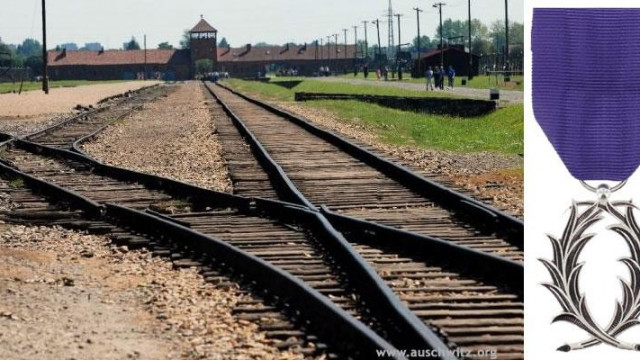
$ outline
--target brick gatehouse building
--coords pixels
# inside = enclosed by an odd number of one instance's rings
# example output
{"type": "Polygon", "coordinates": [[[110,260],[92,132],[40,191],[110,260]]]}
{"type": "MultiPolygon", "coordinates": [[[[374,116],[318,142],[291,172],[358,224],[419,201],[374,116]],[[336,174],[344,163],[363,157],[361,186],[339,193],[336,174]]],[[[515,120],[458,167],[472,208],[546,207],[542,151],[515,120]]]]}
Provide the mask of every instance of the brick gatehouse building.
{"type": "Polygon", "coordinates": [[[235,77],[255,77],[259,73],[264,74],[268,71],[295,69],[301,75],[311,75],[318,71],[320,66],[328,66],[335,71],[351,71],[356,63],[356,45],[329,45],[319,46],[315,44],[260,47],[253,47],[249,44],[239,48],[217,48],[217,30],[202,18],[190,31],[190,49],[107,50],[93,51],[69,51],[65,49],[48,52],[49,74],[51,80],[109,80],[145,78],[155,78],[167,80],[187,80],[195,77],[195,64],[197,60],[212,59],[215,70],[228,72],[235,77]]]}

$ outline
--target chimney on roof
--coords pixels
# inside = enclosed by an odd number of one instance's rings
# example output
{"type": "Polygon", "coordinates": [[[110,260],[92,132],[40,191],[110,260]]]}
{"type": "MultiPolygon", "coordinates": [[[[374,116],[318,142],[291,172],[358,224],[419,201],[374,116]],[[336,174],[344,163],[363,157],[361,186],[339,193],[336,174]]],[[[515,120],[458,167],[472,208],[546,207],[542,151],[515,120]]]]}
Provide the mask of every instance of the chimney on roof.
{"type": "Polygon", "coordinates": [[[104,52],[104,47],[100,47],[102,48],[98,51],[98,54],[103,54],[104,52]]]}
{"type": "Polygon", "coordinates": [[[290,44],[288,43],[286,43],[286,50],[287,52],[290,48],[290,44]]]}
{"type": "Polygon", "coordinates": [[[66,57],[67,53],[66,48],[64,48],[63,47],[62,52],[60,56],[62,58],[66,57]]]}
{"type": "Polygon", "coordinates": [[[247,53],[251,51],[252,47],[252,46],[250,43],[246,45],[246,51],[247,53]]]}

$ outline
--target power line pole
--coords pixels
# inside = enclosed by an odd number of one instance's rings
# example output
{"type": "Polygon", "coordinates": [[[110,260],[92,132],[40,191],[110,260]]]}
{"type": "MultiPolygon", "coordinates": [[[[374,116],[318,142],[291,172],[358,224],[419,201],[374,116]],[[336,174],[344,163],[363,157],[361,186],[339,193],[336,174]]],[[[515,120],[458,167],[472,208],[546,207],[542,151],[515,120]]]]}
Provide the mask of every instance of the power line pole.
{"type": "Polygon", "coordinates": [[[42,20],[43,42],[43,79],[42,90],[46,93],[44,94],[49,94],[48,69],[48,56],[47,51],[46,28],[46,9],[45,0],[42,0],[42,20]]]}
{"type": "Polygon", "coordinates": [[[420,13],[424,11],[423,10],[417,7],[412,9],[416,11],[417,19],[417,35],[418,33],[417,42],[417,47],[418,59],[420,58],[421,48],[421,41],[420,22],[420,13]]]}
{"type": "Polygon", "coordinates": [[[388,44],[387,51],[388,59],[392,58],[393,53],[394,49],[394,40],[395,42],[394,34],[393,19],[394,15],[392,5],[392,0],[389,0],[388,15],[387,13],[388,23],[388,44]]]}
{"type": "Polygon", "coordinates": [[[143,80],[146,80],[147,78],[147,36],[148,35],[144,34],[144,76],[143,80]]]}
{"type": "Polygon", "coordinates": [[[342,29],[344,34],[344,45],[345,55],[345,59],[347,59],[347,52],[348,46],[347,41],[348,43],[347,36],[348,29],[342,29]]]}
{"type": "Polygon", "coordinates": [[[364,55],[365,53],[365,57],[368,61],[368,21],[363,21],[365,38],[364,46],[365,48],[364,55]]]}
{"type": "Polygon", "coordinates": [[[353,26],[354,32],[354,36],[355,52],[355,56],[357,59],[358,55],[358,36],[357,32],[358,26],[353,26]]]}
{"type": "Polygon", "coordinates": [[[327,60],[330,60],[330,56],[331,52],[330,51],[330,42],[331,36],[327,36],[327,54],[328,52],[327,60]]]}
{"type": "Polygon", "coordinates": [[[378,60],[381,60],[381,47],[380,34],[379,23],[379,19],[377,19],[372,22],[376,24],[377,31],[378,45],[378,60]]]}
{"type": "Polygon", "coordinates": [[[473,76],[472,72],[473,67],[472,50],[471,52],[472,46],[472,28],[471,7],[471,0],[468,0],[468,29],[469,59],[468,78],[468,82],[473,76]]]}
{"type": "Polygon", "coordinates": [[[505,58],[504,63],[506,71],[506,68],[508,59],[509,51],[509,30],[508,9],[508,0],[505,0],[505,52],[504,50],[505,58]]]}
{"type": "Polygon", "coordinates": [[[440,26],[440,37],[441,39],[440,44],[441,62],[441,66],[444,67],[444,56],[443,39],[443,35],[442,14],[442,6],[446,5],[445,3],[441,2],[433,4],[434,9],[435,8],[439,8],[440,26]]]}
{"type": "Polygon", "coordinates": [[[397,18],[398,24],[398,47],[396,55],[396,65],[398,73],[398,80],[402,80],[402,71],[400,63],[401,43],[402,45],[401,38],[401,22],[400,18],[404,15],[400,14],[394,14],[397,18]]]}

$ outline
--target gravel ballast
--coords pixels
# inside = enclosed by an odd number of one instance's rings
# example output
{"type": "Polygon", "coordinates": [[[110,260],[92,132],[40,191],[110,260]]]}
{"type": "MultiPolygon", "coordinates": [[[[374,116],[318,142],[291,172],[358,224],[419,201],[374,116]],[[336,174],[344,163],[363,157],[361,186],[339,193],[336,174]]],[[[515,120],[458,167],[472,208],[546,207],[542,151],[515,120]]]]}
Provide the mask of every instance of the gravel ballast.
{"type": "Polygon", "coordinates": [[[108,164],[124,167],[178,180],[217,191],[231,192],[231,185],[224,161],[220,154],[222,150],[217,138],[205,99],[202,87],[197,81],[181,84],[166,98],[146,105],[144,110],[137,112],[119,123],[111,126],[101,133],[92,141],[83,145],[83,150],[92,156],[108,164]]]}
{"type": "Polygon", "coordinates": [[[86,106],[95,105],[102,99],[159,83],[154,81],[131,81],[119,83],[87,85],[65,88],[52,88],[48,96],[40,91],[28,91],[19,95],[16,93],[0,94],[0,131],[20,136],[32,133],[61,121],[67,116],[73,113],[73,108],[78,105],[86,106]]]}
{"type": "Polygon", "coordinates": [[[254,323],[236,319],[231,312],[238,301],[251,299],[236,288],[217,288],[205,282],[194,268],[173,270],[171,263],[144,250],[129,251],[125,248],[111,245],[106,237],[83,234],[55,227],[29,227],[13,225],[0,225],[0,280],[0,358],[5,359],[128,359],[260,359],[301,358],[293,354],[277,350],[254,323]]]}

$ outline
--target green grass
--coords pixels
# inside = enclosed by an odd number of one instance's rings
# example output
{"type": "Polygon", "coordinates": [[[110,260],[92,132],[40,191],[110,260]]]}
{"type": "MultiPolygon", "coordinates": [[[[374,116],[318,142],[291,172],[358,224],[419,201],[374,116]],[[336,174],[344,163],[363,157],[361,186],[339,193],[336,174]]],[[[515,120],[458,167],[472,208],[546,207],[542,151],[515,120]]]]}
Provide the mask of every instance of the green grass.
{"type": "Polygon", "coordinates": [[[14,178],[10,180],[8,184],[10,188],[17,188],[24,187],[24,182],[22,178],[14,178]]]}
{"type": "Polygon", "coordinates": [[[459,152],[467,152],[490,151],[511,154],[518,154],[523,153],[523,147],[524,129],[523,125],[524,109],[522,104],[501,108],[487,115],[473,118],[464,118],[416,113],[386,108],[381,106],[355,101],[314,101],[306,104],[311,107],[332,111],[343,121],[360,125],[377,134],[384,142],[399,145],[410,145],[423,148],[443,149],[459,152]]]}
{"type": "MultiPolygon", "coordinates": [[[[484,89],[497,88],[505,90],[511,90],[524,91],[524,77],[521,75],[517,75],[511,76],[511,82],[516,84],[508,85],[504,83],[502,76],[498,76],[497,83],[495,76],[489,76],[482,75],[474,77],[468,84],[467,87],[473,88],[484,89]]],[[[411,78],[409,73],[405,73],[402,82],[425,84],[427,79],[423,78],[411,78]]],[[[364,75],[361,71],[355,78],[353,74],[341,75],[339,76],[347,79],[357,79],[364,80],[364,75]]],[[[369,77],[365,80],[369,81],[385,81],[383,80],[378,80],[376,76],[375,72],[370,72],[369,77]]],[[[456,86],[460,86],[461,82],[460,76],[456,76],[456,86]]],[[[393,79],[389,76],[389,81],[398,81],[397,79],[393,79]]],[[[445,86],[447,80],[445,78],[445,86]]]]}
{"type": "MultiPolygon", "coordinates": [[[[73,87],[86,85],[105,84],[125,82],[125,80],[112,80],[100,81],[78,80],[63,80],[59,81],[51,81],[49,85],[51,89],[55,88],[64,87],[73,87]]],[[[0,83],[0,94],[5,93],[13,92],[13,91],[17,92],[20,88],[20,81],[15,83],[0,83]]],[[[36,82],[25,81],[23,85],[22,91],[42,90],[42,83],[36,82]]]]}
{"type": "Polygon", "coordinates": [[[236,79],[225,80],[225,82],[240,91],[248,91],[257,92],[265,96],[270,100],[283,101],[293,101],[295,92],[339,93],[344,94],[360,94],[379,95],[402,96],[427,97],[457,97],[451,93],[441,92],[430,92],[419,90],[409,90],[371,85],[357,85],[345,83],[319,81],[305,78],[295,77],[283,77],[281,78],[273,78],[270,82],[248,81],[236,79]],[[279,82],[288,82],[290,81],[301,81],[303,82],[291,89],[276,84],[279,82]]]}
{"type": "MultiPolygon", "coordinates": [[[[508,154],[523,154],[524,125],[523,127],[524,109],[522,104],[508,106],[483,116],[471,118],[464,118],[411,112],[387,108],[373,104],[356,101],[310,101],[301,103],[305,106],[330,111],[342,122],[361,125],[378,136],[385,143],[400,145],[409,145],[423,148],[440,149],[462,152],[490,151],[508,154]]],[[[293,101],[293,91],[340,92],[369,93],[374,92],[378,94],[395,95],[401,94],[408,95],[407,91],[394,89],[321,82],[306,80],[292,90],[273,84],[236,80],[227,82],[237,90],[269,100],[284,101],[293,101]]]]}

